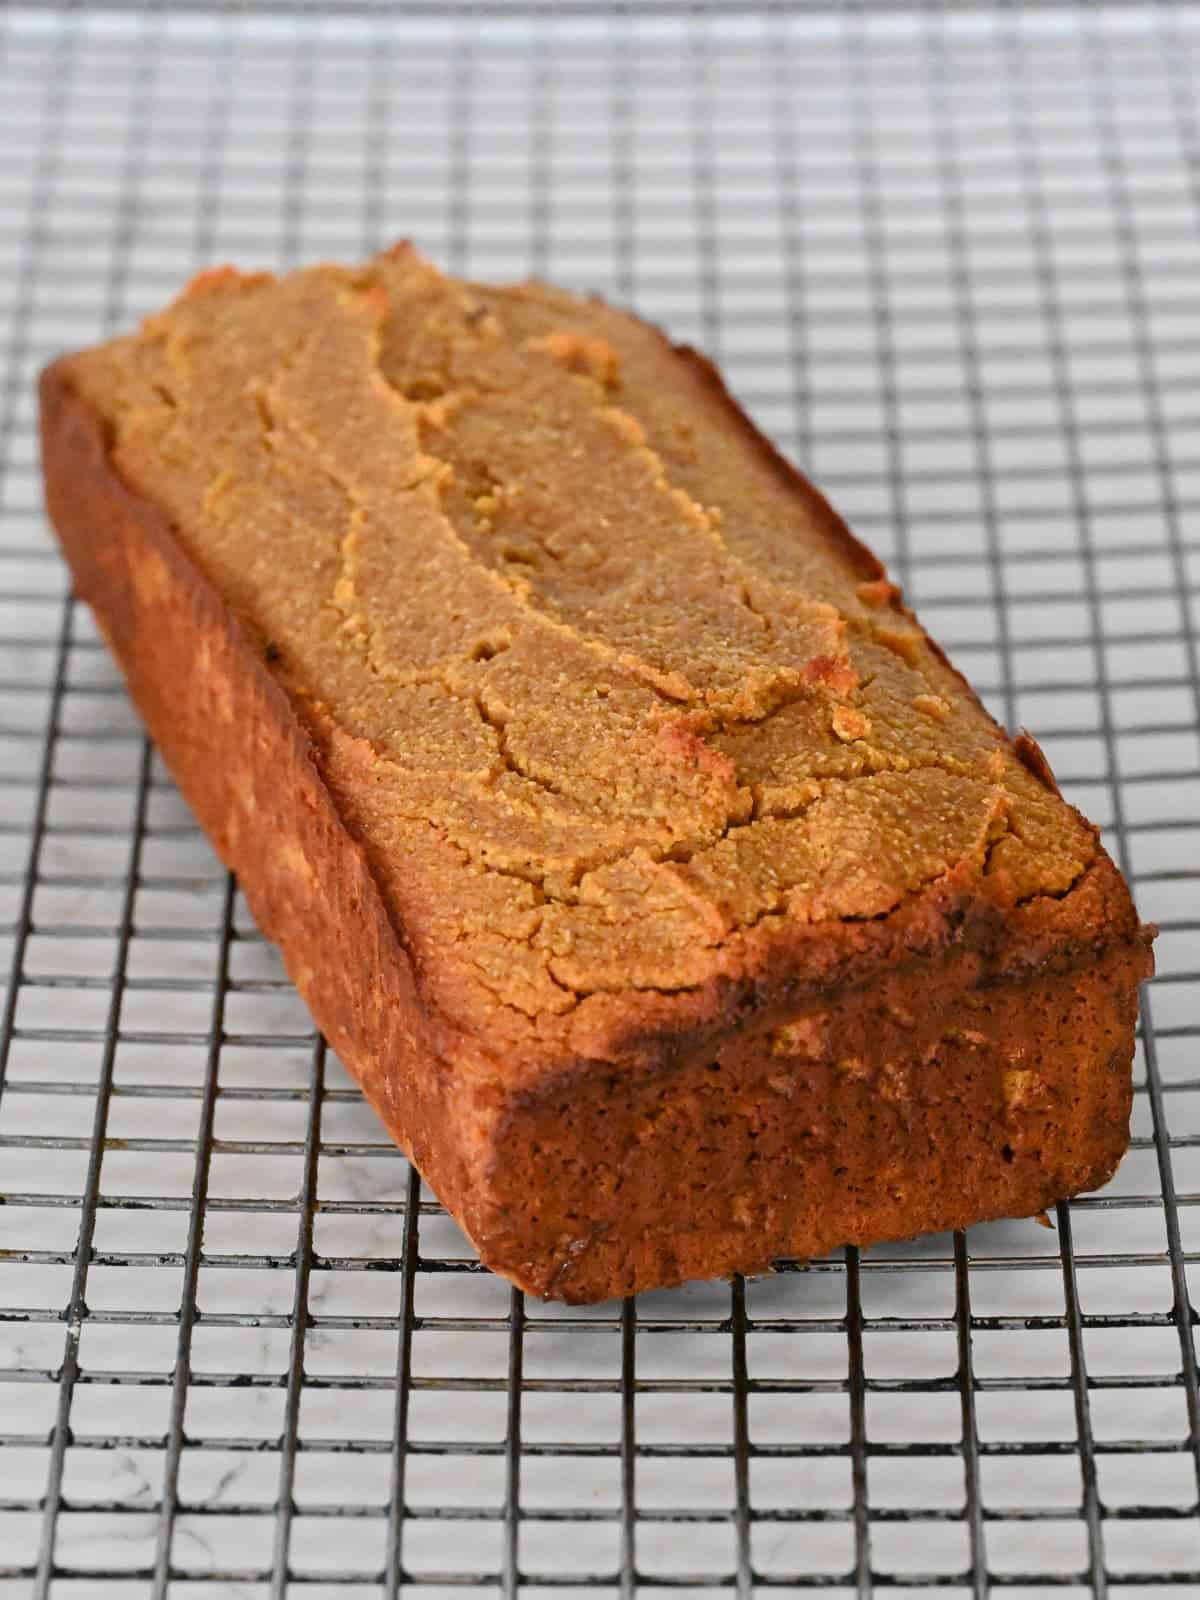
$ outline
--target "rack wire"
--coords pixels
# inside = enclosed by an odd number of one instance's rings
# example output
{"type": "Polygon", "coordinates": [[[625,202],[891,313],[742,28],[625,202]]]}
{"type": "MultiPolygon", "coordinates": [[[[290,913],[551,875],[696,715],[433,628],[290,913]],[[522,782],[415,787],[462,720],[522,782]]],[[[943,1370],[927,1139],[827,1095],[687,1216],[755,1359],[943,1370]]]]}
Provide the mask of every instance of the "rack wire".
{"type": "Polygon", "coordinates": [[[1200,1250],[1200,217],[1200,7],[766,5],[738,12],[664,3],[639,6],[202,7],[8,9],[0,24],[0,930],[9,980],[0,1017],[0,1593],[11,1596],[517,1593],[757,1590],[1200,1593],[1200,1412],[1194,1342],[1200,1250]],[[1161,938],[1139,1037],[1133,1150],[1108,1190],[1058,1207],[1052,1231],[1013,1222],[581,1311],[529,1302],[487,1273],[377,1125],[309,1020],[143,737],[86,611],[72,600],[40,512],[32,380],[47,357],[125,326],[214,259],[273,265],[369,251],[400,233],[456,271],[497,278],[535,272],[630,303],[716,354],[760,422],[832,492],[1002,718],[1038,731],[1071,798],[1096,818],[1161,938]]]}

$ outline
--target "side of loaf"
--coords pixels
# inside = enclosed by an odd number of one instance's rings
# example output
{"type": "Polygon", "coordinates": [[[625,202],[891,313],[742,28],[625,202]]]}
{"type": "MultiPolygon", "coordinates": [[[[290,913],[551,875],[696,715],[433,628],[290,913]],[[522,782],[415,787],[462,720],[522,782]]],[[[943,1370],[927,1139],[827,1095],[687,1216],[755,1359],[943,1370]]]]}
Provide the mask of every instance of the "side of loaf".
{"type": "Polygon", "coordinates": [[[56,362],[42,378],[43,455],[48,507],[72,567],[169,767],[340,1058],[489,1264],[532,1292],[583,1301],[1004,1215],[1026,1215],[1109,1176],[1127,1144],[1137,985],[1150,971],[1149,937],[1094,829],[1062,800],[1033,741],[1009,741],[912,617],[877,562],[742,416],[707,363],[626,314],[537,285],[493,290],[449,280],[403,246],[358,268],[315,268],[283,278],[210,272],[137,334],[56,362]]]}

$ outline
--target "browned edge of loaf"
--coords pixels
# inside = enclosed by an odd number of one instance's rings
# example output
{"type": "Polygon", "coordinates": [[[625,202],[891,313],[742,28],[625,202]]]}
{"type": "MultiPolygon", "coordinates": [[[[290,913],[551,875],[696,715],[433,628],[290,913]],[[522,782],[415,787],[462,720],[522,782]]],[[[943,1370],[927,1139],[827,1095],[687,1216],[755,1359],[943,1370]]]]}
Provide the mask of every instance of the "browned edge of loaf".
{"type": "MultiPolygon", "coordinates": [[[[307,733],[263,662],[257,642],[185,554],[161,510],[122,482],[111,462],[103,423],[70,387],[69,358],[44,372],[41,389],[46,500],[82,598],[90,604],[164,758],[325,1033],[389,1128],[489,1263],[530,1291],[582,1302],[694,1277],[767,1268],[772,1258],[1031,1212],[1108,1177],[1126,1147],[1137,983],[1150,972],[1149,931],[1139,927],[1124,883],[1102,851],[1068,897],[1019,908],[1000,938],[997,913],[952,881],[888,917],[887,969],[867,927],[846,934],[847,959],[833,963],[834,989],[801,983],[787,967],[683,998],[672,1022],[657,998],[634,1013],[625,1060],[565,1060],[526,1089],[489,1073],[486,1042],[468,1037],[424,1001],[420,972],[381,897],[361,843],[351,837],[321,778],[307,733]],[[821,1061],[779,1063],[778,1029],[825,1027],[821,1061]],[[875,1070],[899,1062],[923,1063],[920,1088],[875,1070]],[[906,1005],[923,1013],[914,1033],[895,1034],[906,1005]],[[1040,1066],[1036,1091],[1021,1076],[1026,1057],[1040,1066]],[[833,1073],[830,1062],[865,1062],[864,1070],[833,1073]]],[[[726,398],[730,413],[795,480],[868,577],[883,570],[811,486],[726,398]]],[[[1029,768],[1053,788],[1045,760],[1031,740],[1018,745],[1029,768]]],[[[725,396],[715,368],[688,352],[725,396]]]]}
{"type": "MultiPolygon", "coordinates": [[[[719,368],[702,352],[688,345],[672,345],[675,352],[721,400],[731,423],[743,431],[780,474],[787,478],[813,511],[815,519],[842,544],[849,560],[864,580],[890,580],[886,567],[871,548],[858,539],[838,511],[814,483],[803,474],[754,423],[732,395],[719,368]]],[[[1023,729],[1012,742],[1019,759],[1040,783],[1057,796],[1061,792],[1046,756],[1030,733],[1023,729]]],[[[919,621],[908,612],[935,656],[955,676],[965,696],[994,724],[994,720],[971,683],[919,621]]],[[[665,342],[671,343],[659,328],[654,330],[665,342]]],[[[1151,941],[1157,930],[1150,928],[1147,935],[1151,941]]]]}

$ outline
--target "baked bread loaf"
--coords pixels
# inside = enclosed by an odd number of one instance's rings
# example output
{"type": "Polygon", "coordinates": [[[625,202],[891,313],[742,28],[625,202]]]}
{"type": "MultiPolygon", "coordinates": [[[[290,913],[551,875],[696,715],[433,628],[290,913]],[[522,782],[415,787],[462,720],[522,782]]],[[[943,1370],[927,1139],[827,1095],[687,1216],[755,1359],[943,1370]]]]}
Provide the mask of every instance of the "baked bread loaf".
{"type": "Polygon", "coordinates": [[[283,277],[207,272],[136,334],[58,361],[42,377],[43,452],[48,506],[72,567],[167,763],[335,1050],[489,1265],[535,1294],[585,1301],[1040,1208],[1108,1179],[1127,1144],[1137,985],[1150,971],[1149,937],[1093,827],[1062,800],[1033,741],[1007,739],[907,610],[878,562],[736,408],[710,365],[628,314],[536,284],[494,289],[447,279],[403,245],[359,268],[320,267],[283,277]]]}

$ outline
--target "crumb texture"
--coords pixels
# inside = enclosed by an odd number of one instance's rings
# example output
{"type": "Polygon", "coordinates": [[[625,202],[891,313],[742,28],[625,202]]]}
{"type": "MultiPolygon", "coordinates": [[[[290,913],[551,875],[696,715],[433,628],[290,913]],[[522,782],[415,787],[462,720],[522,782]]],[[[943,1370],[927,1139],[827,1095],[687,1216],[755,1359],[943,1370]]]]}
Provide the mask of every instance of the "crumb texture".
{"type": "Polygon", "coordinates": [[[213,272],[135,335],[71,358],[70,384],[106,423],[112,460],[125,483],[163,508],[189,557],[241,619],[313,739],[323,779],[368,858],[434,1003],[465,1026],[541,1028],[595,994],[676,993],[745,970],[749,937],[885,917],[952,874],[1001,908],[1067,894],[1096,858],[1095,832],[1034,776],[826,507],[743,426],[704,370],[631,316],[537,285],[489,290],[448,279],[403,247],[354,270],[321,266],[280,279],[213,272]]]}

